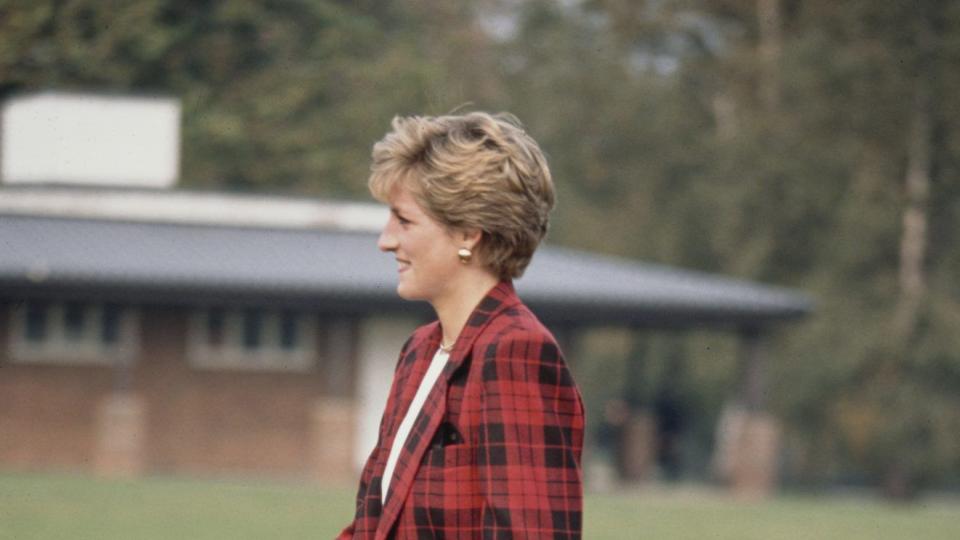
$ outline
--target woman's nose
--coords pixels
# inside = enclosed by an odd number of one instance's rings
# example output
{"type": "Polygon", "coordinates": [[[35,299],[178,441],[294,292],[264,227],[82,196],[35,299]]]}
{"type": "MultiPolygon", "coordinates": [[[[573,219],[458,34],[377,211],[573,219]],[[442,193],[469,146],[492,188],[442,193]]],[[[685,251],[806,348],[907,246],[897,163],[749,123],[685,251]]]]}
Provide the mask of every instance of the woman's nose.
{"type": "Polygon", "coordinates": [[[395,251],[397,242],[395,237],[390,230],[389,221],[379,236],[377,244],[379,249],[384,252],[395,251]]]}

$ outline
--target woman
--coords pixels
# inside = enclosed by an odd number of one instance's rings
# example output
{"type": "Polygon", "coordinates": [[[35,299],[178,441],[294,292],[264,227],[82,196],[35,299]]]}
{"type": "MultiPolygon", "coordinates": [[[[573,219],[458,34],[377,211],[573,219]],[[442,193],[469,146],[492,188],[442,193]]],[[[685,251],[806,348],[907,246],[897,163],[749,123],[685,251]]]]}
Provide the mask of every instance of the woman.
{"type": "Polygon", "coordinates": [[[425,300],[433,306],[439,320],[418,328],[402,348],[380,428],[378,441],[362,471],[354,521],[341,534],[340,539],[477,538],[580,538],[582,495],[580,462],[584,424],[581,399],[553,336],[517,298],[510,280],[520,277],[545,233],[554,200],[553,183],[542,152],[512,116],[477,113],[455,116],[394,118],[392,132],[374,146],[370,188],[374,197],[390,205],[390,216],[377,244],[382,251],[393,253],[398,265],[398,295],[409,300],[425,300]]]}

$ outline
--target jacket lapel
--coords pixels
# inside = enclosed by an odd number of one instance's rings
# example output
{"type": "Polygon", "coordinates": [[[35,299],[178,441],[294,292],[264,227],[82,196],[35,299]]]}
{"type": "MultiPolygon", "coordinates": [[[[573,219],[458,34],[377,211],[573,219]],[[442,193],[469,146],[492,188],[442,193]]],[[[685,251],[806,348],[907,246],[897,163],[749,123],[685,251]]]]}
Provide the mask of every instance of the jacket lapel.
{"type": "MultiPolygon", "coordinates": [[[[476,338],[492,319],[503,310],[519,302],[511,282],[503,281],[489,291],[473,310],[452,349],[447,363],[425,402],[405,442],[394,470],[390,485],[390,495],[383,508],[375,536],[377,540],[385,540],[403,506],[426,450],[446,412],[446,399],[448,383],[452,375],[463,363],[470,351],[476,338]]],[[[416,380],[418,385],[441,340],[441,327],[438,325],[418,347],[417,356],[426,360],[416,377],[410,376],[410,382],[416,380]]],[[[400,407],[405,415],[416,391],[415,387],[411,389],[397,389],[404,398],[400,407]]],[[[395,416],[394,425],[398,425],[403,416],[395,416]]],[[[395,433],[392,428],[391,445],[395,433]]]]}
{"type": "MultiPolygon", "coordinates": [[[[392,445],[392,440],[411,403],[419,385],[429,366],[432,359],[432,351],[436,350],[442,338],[441,330],[438,322],[434,321],[415,337],[405,356],[413,356],[411,363],[408,367],[397,369],[396,387],[391,389],[391,395],[396,400],[392,403],[387,402],[387,410],[392,412],[384,429],[384,436],[390,434],[389,449],[392,445]]],[[[402,358],[401,362],[406,362],[402,358]]]]}

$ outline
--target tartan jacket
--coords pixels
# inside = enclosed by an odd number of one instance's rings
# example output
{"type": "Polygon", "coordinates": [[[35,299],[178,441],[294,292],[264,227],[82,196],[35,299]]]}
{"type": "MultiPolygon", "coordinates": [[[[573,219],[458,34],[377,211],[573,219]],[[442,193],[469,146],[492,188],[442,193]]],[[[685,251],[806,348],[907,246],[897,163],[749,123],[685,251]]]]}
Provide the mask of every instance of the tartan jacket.
{"type": "Polygon", "coordinates": [[[585,417],[580,395],[553,336],[519,300],[509,280],[494,287],[474,310],[453,347],[447,363],[413,425],[395,467],[386,504],[381,503],[381,479],[394,436],[442,339],[438,321],[418,328],[403,346],[379,431],[378,441],[363,469],[357,496],[355,520],[337,537],[341,540],[434,539],[580,539],[582,524],[582,477],[580,465],[585,417]]]}

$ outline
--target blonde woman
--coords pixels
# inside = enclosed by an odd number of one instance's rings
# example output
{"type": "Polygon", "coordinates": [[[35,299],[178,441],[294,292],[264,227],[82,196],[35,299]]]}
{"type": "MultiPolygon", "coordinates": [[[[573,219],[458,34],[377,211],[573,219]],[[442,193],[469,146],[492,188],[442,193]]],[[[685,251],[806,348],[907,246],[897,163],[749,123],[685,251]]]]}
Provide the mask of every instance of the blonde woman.
{"type": "Polygon", "coordinates": [[[401,349],[377,442],[361,474],[354,521],[341,533],[340,539],[509,538],[580,538],[582,509],[581,458],[584,421],[581,397],[554,338],[516,295],[511,281],[522,274],[546,231],[555,195],[550,173],[540,148],[512,116],[476,112],[457,116],[394,118],[392,131],[374,146],[370,188],[374,197],[390,205],[390,216],[377,242],[380,249],[395,256],[398,274],[397,293],[404,299],[430,302],[438,320],[417,329],[401,349]]]}

